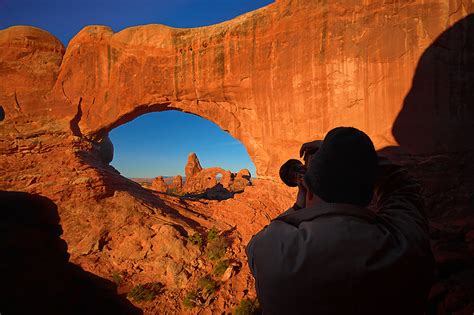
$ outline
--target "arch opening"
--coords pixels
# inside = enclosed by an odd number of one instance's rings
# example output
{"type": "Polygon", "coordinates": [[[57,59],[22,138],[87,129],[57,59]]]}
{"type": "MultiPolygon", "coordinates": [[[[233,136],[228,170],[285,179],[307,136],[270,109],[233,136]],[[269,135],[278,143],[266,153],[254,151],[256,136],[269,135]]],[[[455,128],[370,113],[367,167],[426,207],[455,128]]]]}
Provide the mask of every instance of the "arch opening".
{"type": "Polygon", "coordinates": [[[242,192],[246,186],[251,185],[250,177],[256,173],[255,166],[243,144],[211,121],[196,115],[187,113],[177,110],[167,110],[157,112],[145,113],[130,121],[114,128],[108,133],[114,148],[113,158],[110,164],[119,171],[121,175],[139,183],[143,187],[161,193],[219,200],[231,198],[235,193],[242,192]]]}

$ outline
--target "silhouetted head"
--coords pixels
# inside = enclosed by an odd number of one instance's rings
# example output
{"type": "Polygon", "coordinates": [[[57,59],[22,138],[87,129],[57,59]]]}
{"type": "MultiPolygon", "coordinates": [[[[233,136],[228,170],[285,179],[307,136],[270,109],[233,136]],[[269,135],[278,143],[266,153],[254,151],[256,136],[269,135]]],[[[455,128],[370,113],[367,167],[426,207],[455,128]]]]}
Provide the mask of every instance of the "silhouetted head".
{"type": "Polygon", "coordinates": [[[339,127],[330,131],[326,136],[320,149],[316,152],[312,158],[308,169],[304,178],[308,187],[313,193],[326,202],[333,203],[344,203],[365,206],[369,204],[372,198],[373,194],[378,158],[373,144],[370,138],[363,132],[357,129],[350,127],[339,127]]]}

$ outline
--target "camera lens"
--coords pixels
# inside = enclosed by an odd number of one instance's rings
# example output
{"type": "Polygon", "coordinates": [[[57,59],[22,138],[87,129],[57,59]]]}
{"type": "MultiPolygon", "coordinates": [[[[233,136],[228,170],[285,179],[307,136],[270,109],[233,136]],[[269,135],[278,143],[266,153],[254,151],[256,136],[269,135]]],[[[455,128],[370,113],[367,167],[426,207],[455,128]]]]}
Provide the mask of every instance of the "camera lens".
{"type": "Polygon", "coordinates": [[[301,161],[294,159],[290,159],[281,166],[279,173],[280,177],[284,183],[288,186],[292,187],[296,187],[297,185],[298,178],[303,174],[305,170],[303,165],[301,161]]]}

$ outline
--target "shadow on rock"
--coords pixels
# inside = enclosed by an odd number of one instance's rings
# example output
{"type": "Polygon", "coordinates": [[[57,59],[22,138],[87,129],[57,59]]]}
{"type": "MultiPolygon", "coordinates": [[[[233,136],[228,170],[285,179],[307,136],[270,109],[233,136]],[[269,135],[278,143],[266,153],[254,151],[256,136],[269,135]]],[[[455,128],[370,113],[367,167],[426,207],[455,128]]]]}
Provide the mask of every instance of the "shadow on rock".
{"type": "Polygon", "coordinates": [[[220,183],[210,188],[207,188],[205,192],[204,193],[196,194],[188,193],[184,195],[184,197],[194,199],[200,199],[217,200],[221,201],[222,200],[226,200],[234,197],[234,195],[239,192],[235,192],[231,191],[228,189],[224,188],[222,184],[221,185],[220,183]]]}
{"type": "Polygon", "coordinates": [[[432,245],[437,265],[437,279],[431,291],[428,314],[472,314],[474,310],[474,216],[472,210],[474,206],[474,143],[472,138],[474,134],[474,15],[470,14],[456,23],[444,32],[428,47],[419,60],[410,90],[405,99],[403,108],[394,123],[392,132],[401,147],[386,148],[380,152],[390,156],[398,162],[405,165],[412,174],[419,179],[423,186],[427,213],[430,219],[432,245]]]}
{"type": "Polygon", "coordinates": [[[144,314],[141,310],[136,308],[126,298],[116,295],[116,287],[114,283],[85,271],[79,267],[69,262],[69,256],[66,243],[60,237],[62,230],[56,204],[49,199],[41,196],[20,192],[4,192],[0,193],[0,247],[2,251],[2,257],[0,265],[2,284],[0,291],[0,313],[5,314],[144,314]]]}
{"type": "Polygon", "coordinates": [[[447,152],[473,150],[474,120],[474,13],[455,23],[452,27],[445,31],[425,50],[418,63],[411,88],[404,101],[404,105],[395,122],[392,131],[397,141],[404,150],[411,153],[424,153],[447,152]]]}

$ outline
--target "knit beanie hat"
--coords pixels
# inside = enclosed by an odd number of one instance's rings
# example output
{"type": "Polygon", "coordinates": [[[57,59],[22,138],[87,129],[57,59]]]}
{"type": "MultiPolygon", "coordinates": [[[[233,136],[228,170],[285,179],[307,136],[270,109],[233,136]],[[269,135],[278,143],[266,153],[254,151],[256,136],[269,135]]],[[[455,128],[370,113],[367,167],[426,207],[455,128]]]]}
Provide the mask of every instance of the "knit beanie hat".
{"type": "Polygon", "coordinates": [[[345,203],[365,206],[369,204],[372,199],[377,168],[378,157],[371,139],[363,132],[355,128],[349,127],[338,127],[328,132],[319,150],[312,156],[306,173],[304,179],[307,184],[309,189],[323,200],[330,203],[345,203]]]}

